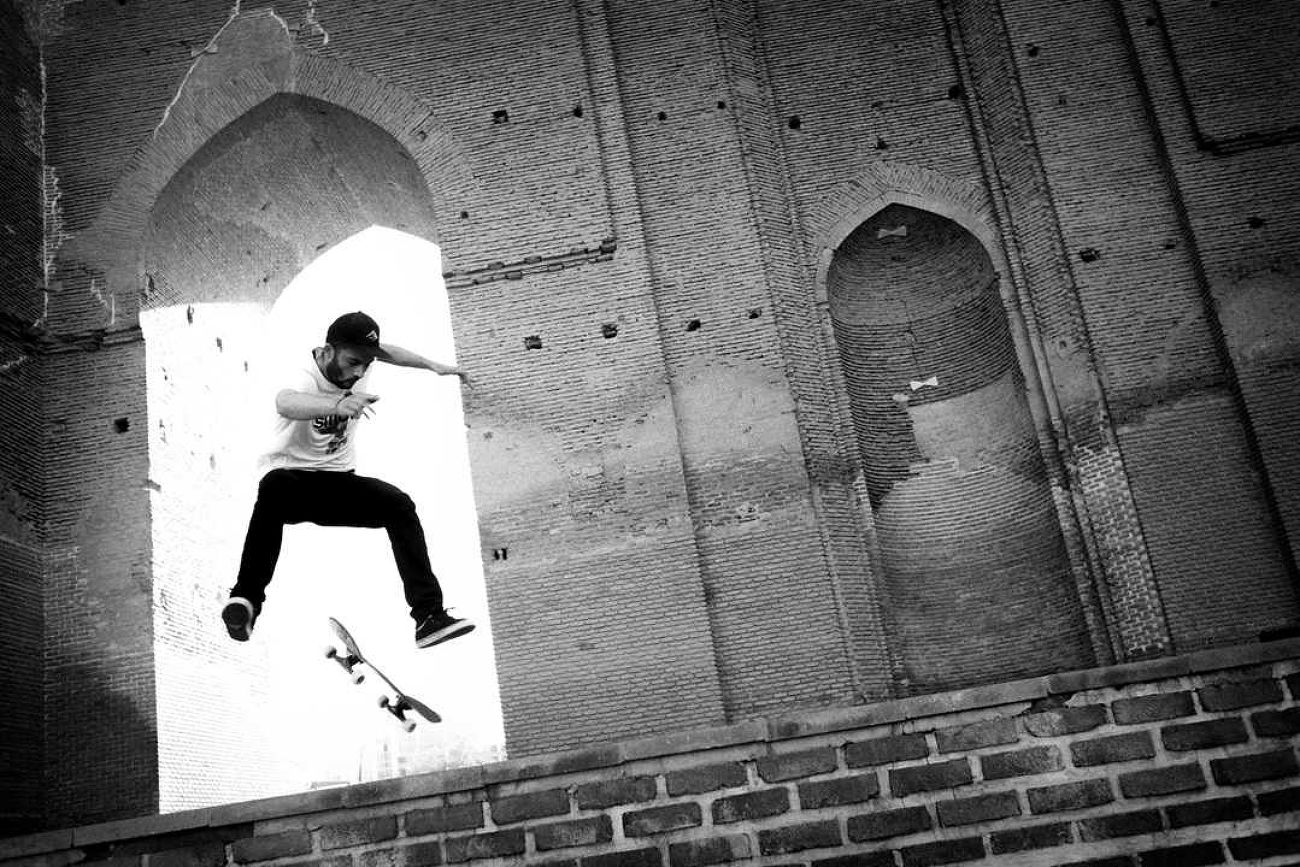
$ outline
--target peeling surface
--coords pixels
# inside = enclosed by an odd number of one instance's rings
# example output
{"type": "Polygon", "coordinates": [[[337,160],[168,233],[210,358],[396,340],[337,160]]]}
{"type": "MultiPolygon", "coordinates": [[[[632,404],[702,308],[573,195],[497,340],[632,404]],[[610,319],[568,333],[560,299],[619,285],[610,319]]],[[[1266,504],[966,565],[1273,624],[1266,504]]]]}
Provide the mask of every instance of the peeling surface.
{"type": "Polygon", "coordinates": [[[305,20],[314,35],[321,37],[321,42],[319,47],[324,47],[328,45],[330,40],[329,34],[320,23],[317,17],[317,0],[308,0],[308,5],[305,20]]]}
{"type": "Polygon", "coordinates": [[[237,19],[241,12],[241,0],[234,0],[234,6],[228,18],[203,47],[192,52],[194,61],[184,75],[172,99],[164,110],[161,119],[152,132],[152,136],[156,137],[169,118],[172,110],[185,92],[189,81],[191,77],[207,55],[217,53],[217,41],[225,30],[237,19]]]}

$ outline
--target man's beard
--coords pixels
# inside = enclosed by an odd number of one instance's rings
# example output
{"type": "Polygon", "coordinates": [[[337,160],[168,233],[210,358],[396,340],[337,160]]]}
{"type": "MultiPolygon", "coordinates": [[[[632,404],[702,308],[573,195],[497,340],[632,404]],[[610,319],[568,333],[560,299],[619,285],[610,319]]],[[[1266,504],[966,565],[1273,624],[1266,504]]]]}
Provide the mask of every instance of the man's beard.
{"type": "Polygon", "coordinates": [[[349,389],[356,384],[360,377],[343,378],[342,371],[336,360],[331,360],[326,364],[324,373],[327,380],[336,386],[343,389],[349,389]]]}

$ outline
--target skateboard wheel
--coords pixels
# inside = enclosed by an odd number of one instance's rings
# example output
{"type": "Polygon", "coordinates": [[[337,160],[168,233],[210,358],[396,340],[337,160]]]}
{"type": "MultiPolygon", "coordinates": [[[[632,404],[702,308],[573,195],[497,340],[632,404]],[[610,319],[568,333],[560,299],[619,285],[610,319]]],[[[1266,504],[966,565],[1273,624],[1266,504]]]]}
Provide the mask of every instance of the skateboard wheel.
{"type": "Polygon", "coordinates": [[[378,705],[382,708],[388,709],[390,705],[390,700],[388,696],[384,695],[379,697],[378,701],[378,705]]]}
{"type": "Polygon", "coordinates": [[[358,685],[362,683],[365,679],[365,674],[359,673],[352,673],[352,683],[358,685]]]}
{"type": "Polygon", "coordinates": [[[327,646],[324,653],[327,659],[335,659],[338,654],[337,649],[332,646],[327,646]]]}
{"type": "Polygon", "coordinates": [[[412,720],[404,720],[403,723],[403,728],[405,732],[409,733],[413,731],[416,727],[416,723],[412,720]]]}

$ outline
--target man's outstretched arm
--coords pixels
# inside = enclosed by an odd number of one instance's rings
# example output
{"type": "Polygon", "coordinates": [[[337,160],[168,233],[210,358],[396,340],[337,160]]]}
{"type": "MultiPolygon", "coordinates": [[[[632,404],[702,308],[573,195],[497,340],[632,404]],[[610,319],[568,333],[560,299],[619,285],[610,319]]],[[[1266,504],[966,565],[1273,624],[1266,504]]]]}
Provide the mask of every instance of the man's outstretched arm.
{"type": "Polygon", "coordinates": [[[448,365],[428,359],[414,352],[399,346],[381,343],[375,359],[397,366],[429,370],[440,375],[455,375],[468,384],[468,375],[464,370],[457,366],[448,365]]]}

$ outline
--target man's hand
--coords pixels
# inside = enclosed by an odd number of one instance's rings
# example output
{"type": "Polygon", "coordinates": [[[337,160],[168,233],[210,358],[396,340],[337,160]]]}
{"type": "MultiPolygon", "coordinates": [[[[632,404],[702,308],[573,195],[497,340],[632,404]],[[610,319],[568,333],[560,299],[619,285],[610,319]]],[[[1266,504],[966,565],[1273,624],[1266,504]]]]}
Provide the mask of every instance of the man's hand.
{"type": "Polygon", "coordinates": [[[463,385],[472,389],[474,385],[468,373],[461,368],[457,367],[442,372],[446,375],[454,375],[460,378],[463,385]]]}
{"type": "Polygon", "coordinates": [[[358,392],[347,396],[338,402],[334,414],[352,418],[368,417],[374,413],[370,406],[381,398],[377,395],[358,392]]]}

